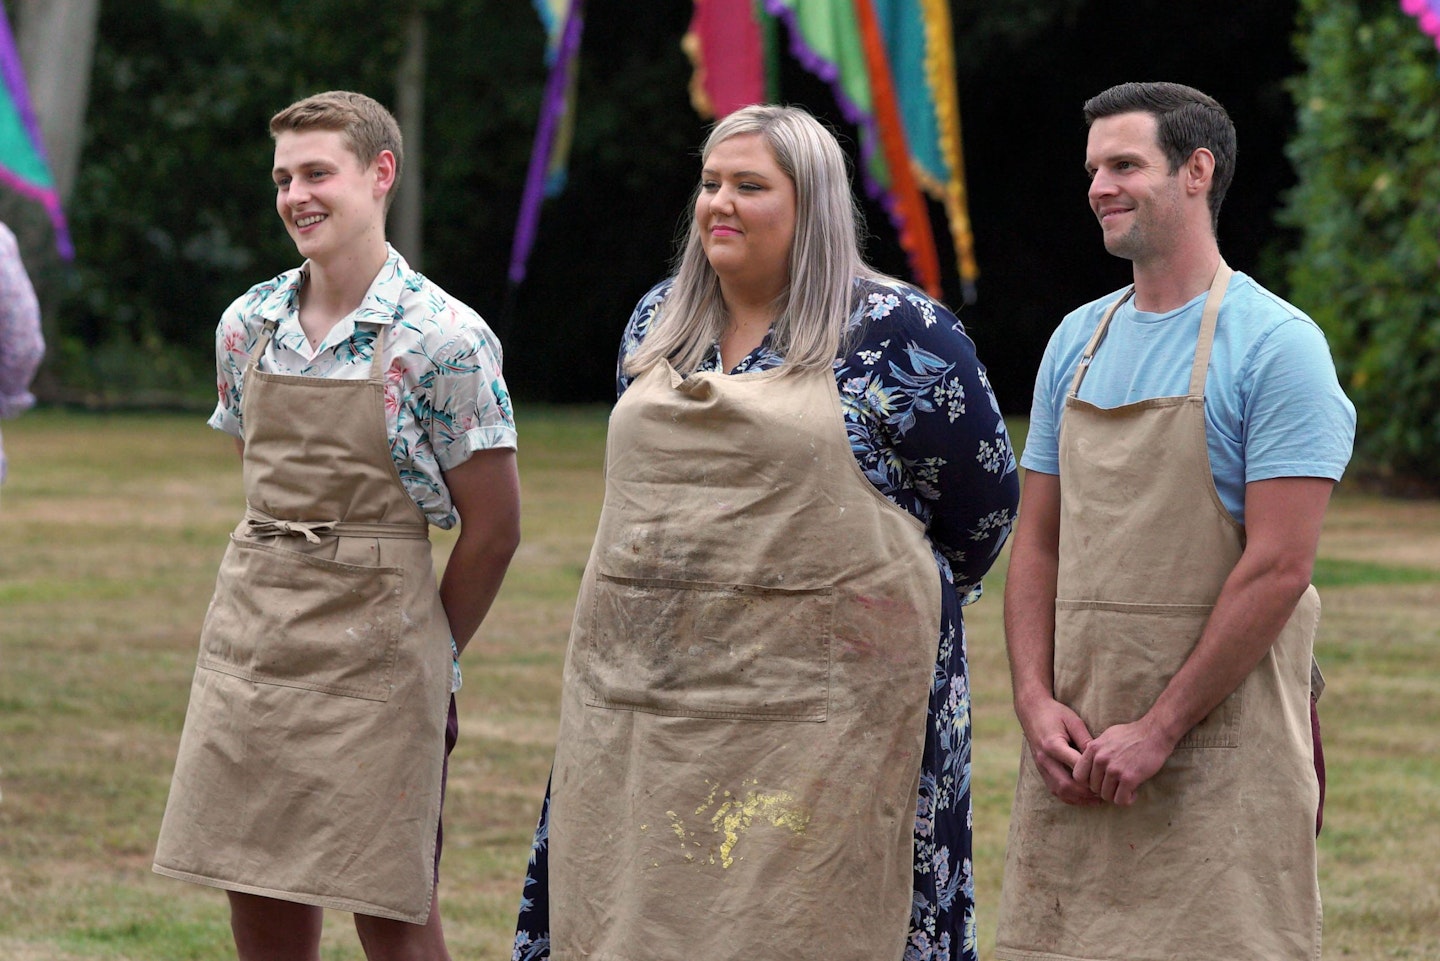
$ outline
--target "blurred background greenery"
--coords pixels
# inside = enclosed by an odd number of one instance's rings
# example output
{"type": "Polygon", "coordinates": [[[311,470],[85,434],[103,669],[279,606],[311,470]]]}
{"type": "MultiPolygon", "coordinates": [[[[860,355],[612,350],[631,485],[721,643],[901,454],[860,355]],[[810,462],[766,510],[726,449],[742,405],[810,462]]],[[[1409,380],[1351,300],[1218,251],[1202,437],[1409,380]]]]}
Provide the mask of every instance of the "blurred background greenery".
{"type": "MultiPolygon", "coordinates": [[[[528,0],[9,0],[21,47],[58,8],[90,9],[95,42],[40,74],[66,77],[85,70],[89,95],[62,108],[80,112],[73,177],[63,177],[78,259],[62,264],[38,206],[0,196],[0,216],[16,228],[43,295],[50,351],[39,389],[46,402],[92,406],[210,406],[214,325],[224,307],[249,286],[295,265],[296,255],[274,215],[267,117],[294,99],[325,88],[357,88],[395,106],[402,72],[422,85],[406,178],[423,186],[420,234],[396,245],[430,277],[483,314],[505,342],[508,381],[518,401],[591,402],[611,397],[616,338],[636,298],[665,273],[696,176],[695,155],[707,123],[689,105],[690,64],[680,46],[693,5],[588,0],[577,88],[577,122],[566,190],[546,202],[526,282],[513,289],[505,281],[510,245],[545,79],[543,25],[528,0]]],[[[951,0],[971,214],[981,272],[978,301],[961,311],[1007,413],[1024,414],[1044,341],[1066,311],[1125,284],[1129,265],[1104,253],[1084,197],[1082,101],[1116,81],[1166,78],[1203,88],[1228,106],[1239,127],[1239,168],[1220,223],[1221,247],[1231,264],[1301,306],[1326,328],[1345,386],[1361,411],[1356,475],[1398,490],[1434,491],[1440,461],[1440,54],[1395,0],[1271,0],[1257,4],[1200,5],[1138,0],[1120,7],[1095,0],[951,0]]],[[[806,106],[830,122],[854,156],[856,139],[826,85],[783,56],[780,99],[806,106]]],[[[868,253],[879,268],[905,276],[908,267],[884,211],[867,199],[868,253]]],[[[960,289],[938,205],[934,212],[947,300],[956,305],[960,289]]]]}

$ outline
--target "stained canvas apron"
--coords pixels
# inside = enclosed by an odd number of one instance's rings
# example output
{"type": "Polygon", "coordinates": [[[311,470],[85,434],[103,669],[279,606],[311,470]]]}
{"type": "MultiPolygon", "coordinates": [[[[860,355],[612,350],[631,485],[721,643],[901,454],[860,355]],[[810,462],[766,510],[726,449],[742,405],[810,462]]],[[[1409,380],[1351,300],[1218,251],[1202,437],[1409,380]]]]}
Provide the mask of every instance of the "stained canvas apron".
{"type": "Polygon", "coordinates": [[[899,959],[907,939],[913,880],[913,833],[928,695],[939,630],[941,578],[921,524],[877,492],[859,471],[849,446],[832,372],[679,375],[663,363],[636,380],[612,414],[607,450],[606,500],[579,597],[567,659],[550,822],[552,956],[558,961],[710,961],[733,958],[899,959]]]}
{"type": "Polygon", "coordinates": [[[225,554],[202,632],[199,659],[153,868],[160,874],[231,890],[424,924],[430,910],[451,665],[448,624],[436,590],[426,518],[403,487],[390,453],[385,422],[381,330],[368,379],[349,381],[267,374],[256,367],[275,328],[268,324],[244,376],[244,484],[248,508],[225,554]]]}
{"type": "MultiPolygon", "coordinates": [[[[1319,959],[1320,915],[1314,835],[1318,788],[1311,754],[1310,664],[1320,602],[1310,586],[1272,647],[1238,689],[1183,738],[1157,775],[1142,786],[1134,806],[1069,807],[1050,795],[1028,749],[1024,749],[1009,835],[996,956],[1011,961],[1054,959],[1177,961],[1319,959]]],[[[1222,263],[1205,306],[1188,394],[1102,409],[1077,399],[1081,381],[1121,299],[1107,314],[1085,351],[1067,398],[1060,439],[1061,523],[1053,679],[1057,699],[1075,709],[1093,734],[1144,715],[1196,644],[1225,580],[1241,556],[1245,535],[1218,499],[1209,465],[1203,395],[1218,311],[1231,271],[1222,263]]]]}

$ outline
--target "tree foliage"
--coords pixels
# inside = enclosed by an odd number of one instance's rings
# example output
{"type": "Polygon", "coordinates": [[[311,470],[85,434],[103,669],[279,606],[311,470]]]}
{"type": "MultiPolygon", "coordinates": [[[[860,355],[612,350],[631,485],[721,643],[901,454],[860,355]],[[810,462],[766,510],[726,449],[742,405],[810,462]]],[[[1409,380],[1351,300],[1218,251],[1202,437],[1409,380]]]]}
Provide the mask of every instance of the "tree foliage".
{"type": "MultiPolygon", "coordinates": [[[[203,395],[210,390],[214,326],[225,306],[251,285],[295,265],[296,255],[275,214],[267,121],[274,112],[297,98],[325,89],[351,88],[392,103],[406,7],[376,3],[362,13],[348,0],[131,0],[103,5],[85,150],[70,213],[79,254],[62,302],[58,352],[63,383],[107,397],[145,395],[155,390],[203,395]]],[[[522,176],[539,83],[543,81],[542,31],[532,11],[522,5],[455,0],[433,15],[494,28],[458,30],[470,48],[440,45],[459,68],[436,72],[428,122],[443,124],[445,136],[427,136],[433,203],[450,205],[435,218],[440,235],[454,237],[456,207],[466,235],[462,249],[472,260],[487,231],[497,239],[509,227],[492,224],[477,193],[495,189],[495,178],[515,180],[522,176]],[[475,77],[474,63],[484,63],[485,77],[475,77]]],[[[435,32],[453,37],[443,22],[435,32]]]]}
{"type": "Polygon", "coordinates": [[[1440,73],[1440,60],[1431,41],[1390,0],[1303,0],[1297,45],[1306,70],[1291,84],[1300,123],[1288,152],[1300,180],[1289,196],[1283,219],[1300,231],[1300,242],[1290,261],[1291,294],[1326,331],[1343,383],[1358,410],[1357,453],[1361,469],[1398,482],[1440,477],[1440,73]]]}
{"type": "MultiPolygon", "coordinates": [[[[509,290],[505,271],[545,78],[543,29],[529,0],[129,0],[102,4],[85,146],[70,215],[79,255],[50,328],[52,380],[95,399],[135,401],[186,390],[199,401],[211,395],[214,326],[223,307],[250,286],[296,264],[296,256],[273,210],[267,118],[294,99],[326,88],[357,88],[393,106],[405,20],[418,7],[427,18],[424,120],[424,273],[479,311],[502,335],[509,386],[523,400],[585,401],[613,398],[613,365],[619,332],[637,298],[666,271],[696,180],[696,152],[706,126],[688,101],[689,64],[679,45],[693,6],[684,0],[638,7],[621,0],[587,0],[568,187],[545,203],[526,282],[509,290]]],[[[980,301],[963,315],[1008,410],[1023,411],[1045,338],[1064,311],[1122,283],[1127,265],[1105,254],[1083,195],[1081,102],[1107,85],[1142,76],[1193,83],[1220,97],[1242,126],[1247,160],[1227,203],[1221,238],[1233,263],[1244,268],[1270,235],[1275,194],[1290,181],[1278,150],[1291,114],[1277,80],[1294,68],[1287,49],[1293,0],[1239,7],[1223,16],[1165,0],[1138,0],[1131,40],[1116,46],[1109,9],[1097,0],[951,0],[972,212],[982,270],[980,301]]],[[[780,98],[807,107],[834,127],[854,160],[859,136],[845,121],[827,85],[784,56],[780,98]]],[[[862,196],[869,227],[867,255],[882,270],[904,274],[907,265],[881,204],[862,196]]],[[[938,230],[946,291],[958,291],[945,231],[938,230]]]]}
{"type": "MultiPolygon", "coordinates": [[[[527,398],[574,400],[608,396],[618,333],[637,297],[664,274],[695,178],[694,154],[705,127],[686,95],[690,67],[678,43],[691,14],[688,2],[656,4],[637,22],[633,5],[614,0],[588,0],[568,187],[546,203],[526,284],[509,291],[504,274],[544,80],[543,31],[531,4],[514,0],[416,0],[403,4],[345,0],[128,0],[102,5],[86,141],[71,217],[81,257],[67,276],[51,363],[60,383],[103,401],[185,391],[198,398],[209,394],[213,327],[225,305],[252,284],[294,265],[295,254],[271,207],[269,115],[295,98],[323,89],[349,86],[393,104],[404,19],[418,6],[428,18],[425,112],[425,272],[501,329],[511,387],[527,398]]],[[[1083,0],[1063,0],[1040,9],[1024,0],[959,0],[955,8],[960,60],[974,70],[1077,12],[1083,0]]],[[[790,62],[782,95],[827,117],[855,147],[826,87],[790,62]]],[[[873,207],[871,253],[887,270],[905,270],[882,211],[873,207]]]]}

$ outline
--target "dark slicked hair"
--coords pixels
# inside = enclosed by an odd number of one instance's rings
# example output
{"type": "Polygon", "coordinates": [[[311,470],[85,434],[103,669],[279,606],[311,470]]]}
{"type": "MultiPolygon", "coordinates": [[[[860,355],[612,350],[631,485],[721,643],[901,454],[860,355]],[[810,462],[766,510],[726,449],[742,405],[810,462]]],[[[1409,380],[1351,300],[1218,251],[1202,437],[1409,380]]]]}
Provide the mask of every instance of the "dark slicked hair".
{"type": "Polygon", "coordinates": [[[1207,148],[1216,159],[1208,201],[1213,229],[1218,228],[1219,211],[1234,174],[1237,150],[1234,124],[1221,104],[1211,97],[1189,86],[1165,82],[1130,82],[1114,86],[1087,100],[1083,109],[1087,128],[1098,119],[1129,113],[1142,112],[1156,117],[1158,143],[1166,157],[1173,175],[1199,147],[1207,148]]]}

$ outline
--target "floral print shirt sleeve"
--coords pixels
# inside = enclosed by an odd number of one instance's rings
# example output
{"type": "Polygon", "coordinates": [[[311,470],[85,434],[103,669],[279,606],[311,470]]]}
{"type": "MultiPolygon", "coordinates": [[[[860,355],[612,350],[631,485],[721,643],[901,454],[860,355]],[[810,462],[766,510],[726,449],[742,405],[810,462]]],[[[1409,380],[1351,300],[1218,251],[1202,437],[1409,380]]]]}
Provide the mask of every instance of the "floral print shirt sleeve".
{"type": "Polygon", "coordinates": [[[958,593],[966,603],[978,596],[980,580],[992,565],[1014,522],[1019,493],[1016,461],[999,407],[973,344],[954,313],[907,284],[864,282],[864,297],[851,323],[859,341],[835,367],[852,449],[863,472],[880,491],[924,522],[933,545],[949,564],[958,593]]]}
{"type": "MultiPolygon", "coordinates": [[[[660,307],[669,293],[673,282],[673,278],[658,283],[642,297],[633,311],[622,334],[617,363],[616,380],[617,398],[623,394],[633,380],[624,370],[625,363],[638,349],[643,342],[660,307]]],[[[718,367],[718,355],[715,361],[718,367]]]]}

